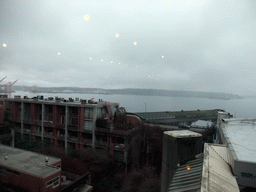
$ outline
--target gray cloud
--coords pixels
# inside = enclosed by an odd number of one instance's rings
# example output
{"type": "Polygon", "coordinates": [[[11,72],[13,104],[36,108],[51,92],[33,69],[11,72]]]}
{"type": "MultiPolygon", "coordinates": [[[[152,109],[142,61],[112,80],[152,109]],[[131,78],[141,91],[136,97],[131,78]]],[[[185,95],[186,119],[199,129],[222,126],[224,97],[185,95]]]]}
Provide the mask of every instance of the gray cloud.
{"type": "Polygon", "coordinates": [[[12,0],[0,2],[0,77],[9,76],[4,82],[19,79],[16,85],[59,86],[71,86],[109,88],[152,88],[207,91],[222,91],[243,94],[256,94],[254,83],[256,79],[254,74],[255,68],[256,42],[255,37],[256,31],[255,10],[256,6],[254,1],[249,1],[228,0],[224,1],[202,0],[164,0],[158,1],[154,0],[140,1],[132,0],[124,1],[77,1],[73,2],[67,1],[16,1],[12,0]],[[85,21],[82,17],[87,13],[90,17],[90,21],[85,21]],[[116,32],[120,34],[119,38],[115,37],[116,32]],[[3,43],[7,43],[7,47],[2,47],[3,43]],[[137,45],[132,44],[136,41],[137,45]]]}

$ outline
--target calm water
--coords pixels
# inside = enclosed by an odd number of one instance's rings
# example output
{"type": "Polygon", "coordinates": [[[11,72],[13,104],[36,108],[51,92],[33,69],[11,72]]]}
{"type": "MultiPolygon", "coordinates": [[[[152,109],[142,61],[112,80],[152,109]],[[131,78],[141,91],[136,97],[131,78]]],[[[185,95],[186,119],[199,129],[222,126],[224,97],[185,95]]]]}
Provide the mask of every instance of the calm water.
{"type": "Polygon", "coordinates": [[[54,96],[62,97],[67,99],[70,97],[75,98],[77,97],[81,99],[89,99],[94,98],[95,101],[102,99],[106,101],[115,102],[119,103],[119,107],[125,107],[127,112],[143,112],[146,110],[147,112],[162,111],[196,110],[199,109],[223,109],[228,112],[234,115],[234,117],[241,118],[245,117],[252,118],[256,118],[256,108],[255,110],[256,103],[256,99],[252,99],[250,98],[246,99],[226,100],[213,99],[199,98],[171,97],[149,96],[122,95],[116,95],[94,94],[84,94],[70,93],[66,94],[54,93],[32,93],[28,92],[18,91],[14,93],[13,92],[12,96],[17,95],[32,97],[39,95],[43,95],[46,97],[56,97],[54,96]]]}

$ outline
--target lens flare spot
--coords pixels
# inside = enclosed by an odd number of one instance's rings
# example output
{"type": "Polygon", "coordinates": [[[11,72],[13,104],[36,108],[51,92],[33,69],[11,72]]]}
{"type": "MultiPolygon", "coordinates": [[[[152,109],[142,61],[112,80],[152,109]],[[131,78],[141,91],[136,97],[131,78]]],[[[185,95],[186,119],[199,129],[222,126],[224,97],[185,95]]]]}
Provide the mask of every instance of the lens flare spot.
{"type": "Polygon", "coordinates": [[[84,19],[85,21],[89,21],[90,19],[90,17],[87,13],[85,16],[84,14],[84,19]]]}
{"type": "Polygon", "coordinates": [[[103,62],[103,60],[100,61],[103,62]]]}
{"type": "Polygon", "coordinates": [[[133,45],[137,45],[137,44],[136,40],[134,43],[133,41],[133,45]]]}
{"type": "Polygon", "coordinates": [[[139,67],[137,66],[136,66],[137,68],[139,67]]]}
{"type": "Polygon", "coordinates": [[[7,47],[7,44],[5,43],[3,43],[3,47],[7,47]]]}
{"type": "Polygon", "coordinates": [[[58,52],[58,56],[59,55],[62,53],[58,52]]]}
{"type": "Polygon", "coordinates": [[[90,59],[91,60],[92,60],[91,56],[90,59]]]}
{"type": "Polygon", "coordinates": [[[115,36],[117,38],[119,38],[120,34],[118,33],[116,33],[115,36]]]}
{"type": "Polygon", "coordinates": [[[161,57],[164,58],[164,56],[161,57]]]}
{"type": "Polygon", "coordinates": [[[119,65],[121,64],[120,62],[119,65]]]}
{"type": "Polygon", "coordinates": [[[110,62],[113,63],[113,61],[110,62]]]}

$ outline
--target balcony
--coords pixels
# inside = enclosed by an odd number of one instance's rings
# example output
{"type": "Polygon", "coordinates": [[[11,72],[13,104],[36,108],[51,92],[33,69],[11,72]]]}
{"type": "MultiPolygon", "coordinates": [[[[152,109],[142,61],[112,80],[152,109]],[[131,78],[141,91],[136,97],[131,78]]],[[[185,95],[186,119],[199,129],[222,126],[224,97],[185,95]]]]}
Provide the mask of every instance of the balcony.
{"type": "Polygon", "coordinates": [[[54,132],[48,132],[50,133],[45,132],[44,135],[44,137],[53,138],[54,138],[53,133],[54,132]]]}
{"type": "Polygon", "coordinates": [[[115,150],[123,151],[125,148],[126,147],[125,144],[115,143],[114,142],[111,146],[112,149],[115,150]]]}
{"type": "Polygon", "coordinates": [[[127,131],[122,130],[108,129],[100,128],[96,128],[96,132],[107,133],[118,135],[128,136],[128,135],[132,134],[133,130],[134,129],[127,131]]]}
{"type": "Polygon", "coordinates": [[[81,138],[80,141],[81,144],[85,144],[90,145],[92,144],[92,140],[91,139],[87,139],[81,138]]]}
{"type": "Polygon", "coordinates": [[[31,119],[29,118],[24,118],[23,123],[31,123],[31,119]]]}
{"type": "Polygon", "coordinates": [[[41,131],[37,131],[36,133],[32,133],[32,135],[41,136],[42,131],[41,133],[41,131]]]}
{"type": "Polygon", "coordinates": [[[59,140],[65,140],[65,136],[60,136],[56,138],[59,140]]]}
{"type": "Polygon", "coordinates": [[[12,135],[10,134],[3,134],[5,135],[0,135],[0,140],[2,141],[12,139],[12,135]]]}
{"type": "Polygon", "coordinates": [[[53,127],[53,121],[48,121],[44,120],[44,126],[53,127]]]}
{"type": "Polygon", "coordinates": [[[78,125],[73,124],[69,124],[68,126],[68,130],[78,130],[78,125]]]}
{"type": "Polygon", "coordinates": [[[54,127],[58,128],[65,129],[65,124],[58,124],[54,127]]]}
{"type": "Polygon", "coordinates": [[[21,119],[19,118],[11,118],[11,121],[20,123],[21,121],[21,119]]]}
{"type": "Polygon", "coordinates": [[[96,140],[96,145],[102,147],[108,147],[108,143],[105,141],[100,141],[96,140]]]}
{"type": "Polygon", "coordinates": [[[29,129],[24,129],[24,132],[30,133],[32,131],[29,129]]]}
{"type": "Polygon", "coordinates": [[[68,136],[68,141],[73,142],[77,142],[78,140],[78,138],[74,136],[68,136]]]}

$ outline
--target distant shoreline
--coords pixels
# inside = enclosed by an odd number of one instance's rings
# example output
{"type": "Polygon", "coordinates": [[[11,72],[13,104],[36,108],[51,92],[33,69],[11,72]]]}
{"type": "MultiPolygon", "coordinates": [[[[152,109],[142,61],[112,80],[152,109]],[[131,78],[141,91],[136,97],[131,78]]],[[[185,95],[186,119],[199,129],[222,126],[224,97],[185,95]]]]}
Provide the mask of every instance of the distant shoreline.
{"type": "Polygon", "coordinates": [[[133,88],[127,89],[111,89],[89,88],[67,87],[40,87],[30,86],[32,87],[26,86],[13,86],[13,90],[18,91],[24,91],[33,93],[37,94],[44,93],[54,93],[59,94],[57,93],[68,94],[96,94],[117,95],[122,95],[153,96],[157,96],[176,97],[197,98],[219,99],[221,100],[242,99],[244,98],[236,94],[228,93],[215,92],[189,91],[166,90],[158,89],[131,89],[133,88]]]}

